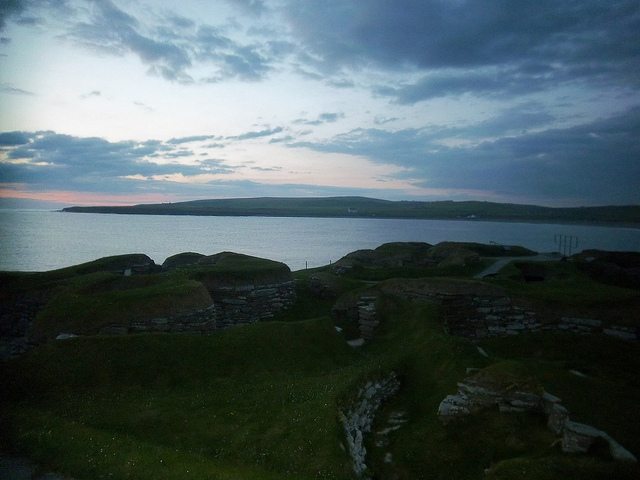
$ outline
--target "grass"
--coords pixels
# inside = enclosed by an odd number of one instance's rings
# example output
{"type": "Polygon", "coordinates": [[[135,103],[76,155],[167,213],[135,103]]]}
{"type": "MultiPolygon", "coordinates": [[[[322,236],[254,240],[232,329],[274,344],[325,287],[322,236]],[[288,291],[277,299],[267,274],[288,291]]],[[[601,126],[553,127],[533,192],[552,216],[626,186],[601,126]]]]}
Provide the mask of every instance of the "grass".
{"type": "Polygon", "coordinates": [[[242,254],[223,252],[203,259],[196,265],[192,265],[179,269],[187,274],[191,278],[200,281],[209,286],[234,283],[244,284],[252,282],[273,283],[290,280],[290,269],[283,263],[242,254]]]}
{"type": "Polygon", "coordinates": [[[3,286],[3,291],[16,293],[54,287],[58,285],[63,284],[67,281],[75,281],[78,277],[98,272],[117,271],[121,271],[130,266],[136,264],[144,264],[151,261],[145,254],[126,254],[121,255],[106,257],[74,266],[43,272],[0,272],[0,280],[3,286]]]}
{"type": "Polygon", "coordinates": [[[200,200],[184,202],[127,206],[77,207],[65,208],[64,211],[73,212],[185,215],[297,216],[310,217],[371,217],[404,218],[461,219],[475,218],[485,220],[493,219],[502,220],[576,222],[601,222],[606,223],[625,222],[636,225],[640,214],[640,206],[619,206],[560,208],[472,201],[455,202],[451,201],[425,202],[415,201],[392,201],[361,197],[291,198],[264,197],[254,198],[200,200]]]}
{"type": "Polygon", "coordinates": [[[624,479],[636,478],[637,470],[627,472],[601,458],[559,457],[553,438],[540,416],[524,414],[503,415],[491,410],[443,427],[436,415],[438,403],[466,376],[466,367],[486,367],[504,376],[535,376],[550,392],[560,395],[577,419],[599,426],[636,453],[638,429],[628,420],[639,400],[633,380],[639,362],[636,348],[610,339],[580,337],[582,344],[561,336],[496,339],[481,344],[493,356],[489,360],[478,354],[473,345],[443,333],[434,304],[414,303],[383,296],[378,303],[381,321],[376,340],[357,351],[348,347],[327,317],[295,322],[265,322],[224,331],[212,336],[152,335],[82,338],[46,344],[19,359],[4,364],[0,373],[4,389],[1,419],[2,448],[21,452],[44,466],[80,479],[101,477],[146,479],[203,478],[284,479],[351,478],[350,459],[340,446],[344,439],[336,413],[367,379],[394,370],[401,376],[402,389],[383,409],[373,430],[380,430],[391,411],[405,411],[409,422],[389,436],[390,444],[384,449],[369,443],[369,463],[381,477],[392,474],[401,479],[428,478],[482,479],[486,467],[495,478],[519,478],[519,469],[562,471],[575,468],[588,479],[613,470],[624,479]],[[579,386],[583,379],[567,373],[568,367],[580,368],[600,380],[579,386]],[[601,402],[613,391],[616,397],[615,410],[601,402]],[[386,452],[392,452],[394,462],[391,466],[383,461],[386,452]],[[620,347],[615,355],[606,357],[613,347],[620,347]]]}
{"type": "MultiPolygon", "coordinates": [[[[371,287],[371,282],[333,274],[326,268],[294,272],[298,302],[274,321],[234,328],[208,336],[176,335],[136,335],[117,337],[87,337],[44,344],[18,359],[0,364],[0,449],[26,455],[44,467],[80,480],[99,478],[129,479],[345,479],[353,477],[337,413],[368,379],[395,371],[403,382],[400,391],[380,410],[373,431],[384,429],[392,412],[403,411],[409,422],[388,436],[388,444],[382,448],[367,440],[368,462],[377,478],[479,480],[576,478],[629,480],[640,475],[639,467],[615,464],[603,456],[563,456],[540,414],[502,414],[492,409],[444,426],[437,417],[437,406],[446,395],[454,393],[470,366],[507,381],[518,378],[561,397],[574,419],[603,429],[636,455],[640,454],[640,426],[634,417],[640,401],[640,352],[637,346],[599,335],[532,334],[481,341],[490,358],[480,355],[472,343],[444,334],[436,305],[379,294],[377,306],[380,323],[375,340],[356,350],[349,348],[328,314],[337,297],[371,287]],[[309,284],[313,275],[329,286],[332,294],[325,298],[315,296],[309,284]],[[384,462],[387,453],[392,453],[393,464],[384,462]],[[581,371],[586,377],[578,377],[569,370],[581,371]]],[[[178,297],[171,290],[185,288],[187,298],[195,284],[186,268],[171,274],[124,278],[107,273],[94,273],[66,280],[61,287],[67,296],[47,307],[49,312],[84,312],[98,317],[105,311],[127,315],[135,306],[178,297]]],[[[590,289],[589,308],[617,308],[618,303],[636,299],[634,290],[599,285],[566,264],[552,264],[548,281],[528,284],[516,277],[519,270],[504,271],[493,281],[518,295],[551,305],[578,306],[588,295],[579,289],[590,289]]]]}
{"type": "Polygon", "coordinates": [[[490,266],[493,261],[484,259],[469,265],[459,266],[435,267],[378,267],[370,268],[357,265],[347,271],[344,275],[345,277],[365,281],[380,281],[395,278],[413,278],[436,277],[470,277],[490,266]]]}
{"type": "Polygon", "coordinates": [[[147,335],[118,338],[86,338],[46,345],[11,365],[2,373],[10,400],[3,413],[4,431],[10,433],[9,446],[17,448],[48,467],[81,478],[95,478],[110,472],[117,478],[239,478],[346,478],[350,468],[345,453],[340,449],[341,433],[336,417],[337,399],[354,378],[368,368],[366,361],[358,367],[357,355],[337,336],[328,318],[305,322],[257,324],[208,336],[147,335]],[[193,463],[194,471],[187,475],[185,468],[193,463]]]}
{"type": "Polygon", "coordinates": [[[125,325],[135,320],[142,320],[173,315],[208,306],[212,303],[209,294],[202,284],[179,275],[165,276],[157,275],[126,277],[105,272],[99,272],[94,274],[85,275],[68,282],[38,314],[32,325],[32,335],[35,340],[40,341],[53,338],[60,332],[69,332],[81,335],[98,333],[102,327],[115,323],[125,325]]]}
{"type": "Polygon", "coordinates": [[[640,451],[640,423],[634,420],[636,407],[640,404],[640,380],[637,375],[640,365],[640,353],[638,346],[602,335],[579,336],[567,334],[540,333],[523,336],[499,338],[482,341],[482,347],[493,356],[499,358],[516,358],[536,374],[549,392],[562,398],[564,405],[570,410],[572,420],[588,423],[611,434],[614,438],[637,455],[640,451]],[[571,370],[579,372],[586,376],[577,376],[571,370]]]}
{"type": "Polygon", "coordinates": [[[637,314],[640,309],[640,290],[604,284],[593,279],[579,269],[576,265],[566,262],[536,262],[532,268],[545,270],[546,280],[536,282],[526,282],[519,267],[527,264],[522,262],[509,264],[499,272],[497,276],[487,281],[505,288],[512,296],[523,298],[531,302],[541,310],[548,310],[556,312],[565,312],[569,315],[582,315],[621,325],[639,326],[637,314]]]}
{"type": "Polygon", "coordinates": [[[443,334],[434,306],[427,304],[418,306],[402,302],[387,306],[385,332],[376,346],[371,345],[372,354],[381,355],[385,352],[397,361],[404,388],[385,408],[386,415],[394,411],[406,411],[409,422],[390,436],[390,446],[386,449],[372,448],[375,471],[381,472],[381,478],[392,474],[401,479],[428,478],[443,478],[478,479],[483,477],[483,470],[494,462],[534,452],[540,454],[545,452],[553,438],[539,418],[528,415],[501,415],[496,411],[491,411],[445,426],[438,419],[436,413],[440,401],[447,395],[456,392],[456,383],[466,376],[466,367],[485,367],[488,361],[478,354],[471,344],[443,334]],[[384,462],[384,456],[388,450],[395,461],[392,466],[384,462]]]}
{"type": "Polygon", "coordinates": [[[296,302],[286,310],[277,313],[274,317],[274,321],[296,321],[321,317],[330,314],[332,306],[335,304],[337,297],[346,292],[360,289],[365,285],[363,282],[349,278],[333,275],[327,266],[313,269],[296,271],[293,275],[295,280],[296,294],[296,302]],[[324,296],[319,296],[312,290],[311,285],[312,276],[318,279],[327,287],[327,291],[324,296]]]}

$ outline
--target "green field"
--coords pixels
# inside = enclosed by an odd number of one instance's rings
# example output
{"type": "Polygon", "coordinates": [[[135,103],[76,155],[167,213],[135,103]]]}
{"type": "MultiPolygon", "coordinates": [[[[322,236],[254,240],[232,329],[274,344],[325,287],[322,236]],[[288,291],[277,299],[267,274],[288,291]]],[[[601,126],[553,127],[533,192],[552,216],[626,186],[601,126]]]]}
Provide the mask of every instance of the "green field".
{"type": "MultiPolygon", "coordinates": [[[[436,415],[438,405],[467,374],[466,369],[492,367],[486,372],[523,372],[550,392],[561,397],[572,418],[604,430],[637,456],[640,452],[640,425],[635,416],[640,400],[640,350],[637,345],[606,337],[543,333],[485,340],[479,344],[490,356],[481,356],[472,342],[445,335],[437,305],[381,294],[376,305],[381,322],[373,341],[356,350],[346,345],[346,331],[337,332],[329,312],[336,300],[376,289],[376,281],[335,275],[329,268],[296,272],[298,303],[272,321],[233,328],[208,336],[161,334],[83,337],[46,343],[18,358],[0,363],[2,398],[0,408],[0,450],[29,457],[46,471],[56,471],[79,480],[101,478],[126,479],[353,479],[352,468],[338,414],[367,380],[396,371],[402,386],[377,415],[374,432],[384,428],[398,411],[408,421],[388,436],[388,444],[378,448],[372,438],[367,441],[367,464],[375,478],[420,479],[635,479],[640,475],[638,466],[613,462],[603,450],[584,456],[562,454],[553,434],[545,427],[544,418],[533,414],[501,414],[493,409],[443,426],[436,415]],[[312,277],[320,278],[332,293],[320,298],[312,288],[312,277]]],[[[638,291],[597,283],[568,264],[556,264],[548,281],[533,285],[522,281],[509,267],[493,281],[525,298],[570,307],[582,301],[582,289],[594,290],[592,306],[613,308],[620,301],[633,301],[638,291]]],[[[82,280],[81,289],[107,285],[116,292],[115,279],[93,273],[96,284],[82,280]]],[[[150,282],[145,288],[162,290],[164,280],[138,280],[134,282],[150,282]]]]}

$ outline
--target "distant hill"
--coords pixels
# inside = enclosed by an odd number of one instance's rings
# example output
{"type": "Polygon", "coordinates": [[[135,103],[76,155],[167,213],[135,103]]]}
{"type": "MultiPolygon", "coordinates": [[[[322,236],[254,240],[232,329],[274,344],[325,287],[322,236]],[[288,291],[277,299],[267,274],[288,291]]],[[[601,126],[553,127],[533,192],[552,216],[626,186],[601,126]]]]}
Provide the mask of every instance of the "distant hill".
{"type": "Polygon", "coordinates": [[[472,201],[438,201],[434,202],[414,201],[392,201],[361,197],[286,198],[272,197],[258,198],[218,199],[156,204],[144,204],[128,206],[68,207],[63,212],[156,215],[244,216],[321,217],[444,219],[550,222],[617,224],[640,225],[640,205],[560,208],[515,204],[472,201]]]}

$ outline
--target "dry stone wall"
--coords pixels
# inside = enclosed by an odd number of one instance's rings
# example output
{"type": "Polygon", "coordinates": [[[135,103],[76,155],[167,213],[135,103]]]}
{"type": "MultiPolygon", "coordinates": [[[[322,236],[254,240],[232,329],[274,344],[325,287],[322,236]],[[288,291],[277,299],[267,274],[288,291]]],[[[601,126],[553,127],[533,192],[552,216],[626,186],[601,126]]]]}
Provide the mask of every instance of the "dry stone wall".
{"type": "Polygon", "coordinates": [[[295,300],[295,288],[293,281],[259,285],[250,284],[238,286],[220,287],[211,292],[214,302],[206,308],[186,312],[179,315],[146,319],[139,319],[128,325],[114,323],[102,328],[99,333],[113,335],[135,333],[165,332],[170,333],[207,333],[237,325],[248,324],[271,318],[280,311],[290,306],[295,300]]]}
{"type": "Polygon", "coordinates": [[[270,319],[277,313],[293,304],[295,300],[295,285],[293,280],[279,283],[261,284],[250,284],[222,287],[209,291],[217,308],[217,328],[224,328],[235,325],[253,323],[257,321],[270,319]]]}
{"type": "Polygon", "coordinates": [[[365,438],[372,430],[376,413],[385,401],[394,395],[400,389],[400,381],[395,373],[391,372],[387,377],[377,380],[367,382],[358,392],[355,400],[350,406],[338,412],[342,423],[346,437],[348,449],[352,460],[354,473],[360,478],[368,478],[366,461],[367,451],[365,444],[365,438]]]}
{"type": "Polygon", "coordinates": [[[10,358],[21,354],[28,350],[31,346],[27,338],[27,332],[36,315],[45,302],[42,298],[31,298],[24,296],[18,298],[0,301],[0,359],[10,358]]]}
{"type": "Polygon", "coordinates": [[[374,336],[375,329],[379,325],[379,321],[377,318],[376,308],[375,303],[378,297],[372,296],[364,296],[359,299],[357,306],[358,324],[362,339],[371,340],[374,336]]]}
{"type": "Polygon", "coordinates": [[[606,325],[598,319],[572,317],[559,315],[554,317],[548,314],[542,315],[530,306],[516,302],[502,290],[487,284],[477,284],[444,282],[440,285],[436,282],[425,284],[415,284],[405,281],[406,285],[390,284],[392,292],[407,298],[433,301],[441,305],[442,314],[446,331],[453,335],[476,339],[514,335],[530,332],[547,331],[560,331],[581,334],[602,334],[628,341],[638,341],[640,337],[640,328],[619,325],[606,325]]]}
{"type": "Polygon", "coordinates": [[[568,411],[561,403],[561,399],[544,391],[538,392],[525,389],[498,388],[490,382],[479,380],[475,377],[469,377],[458,383],[458,391],[454,395],[449,395],[442,400],[438,408],[438,415],[441,422],[445,425],[455,420],[478,412],[485,409],[497,406],[501,413],[516,412],[535,412],[544,414],[547,419],[547,427],[555,434],[561,436],[561,448],[564,453],[588,453],[592,445],[599,439],[603,440],[608,444],[610,453],[613,459],[620,461],[638,462],[636,457],[605,432],[592,426],[576,422],[570,420],[568,411]]]}

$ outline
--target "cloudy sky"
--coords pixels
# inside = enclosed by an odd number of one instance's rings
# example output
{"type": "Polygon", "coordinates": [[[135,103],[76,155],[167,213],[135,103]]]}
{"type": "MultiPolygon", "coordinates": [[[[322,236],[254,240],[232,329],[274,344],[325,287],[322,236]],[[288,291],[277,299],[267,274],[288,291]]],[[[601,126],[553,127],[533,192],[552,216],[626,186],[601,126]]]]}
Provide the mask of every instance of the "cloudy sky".
{"type": "Polygon", "coordinates": [[[0,13],[0,197],[54,201],[70,204],[119,204],[229,197],[362,195],[388,199],[505,201],[560,206],[640,203],[640,2],[636,0],[469,0],[180,0],[1,0],[0,13]]]}

